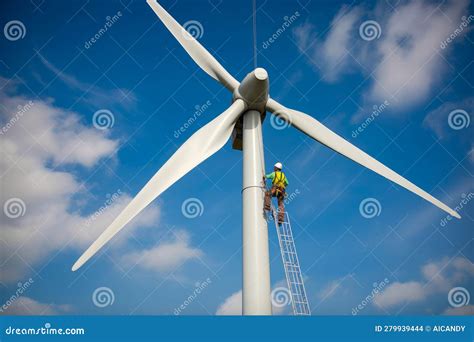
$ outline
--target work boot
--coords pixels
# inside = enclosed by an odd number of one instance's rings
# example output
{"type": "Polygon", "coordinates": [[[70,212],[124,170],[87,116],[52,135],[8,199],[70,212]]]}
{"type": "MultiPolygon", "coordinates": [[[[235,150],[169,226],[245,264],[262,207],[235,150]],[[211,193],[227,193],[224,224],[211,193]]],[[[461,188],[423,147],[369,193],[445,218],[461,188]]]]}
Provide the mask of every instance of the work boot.
{"type": "Polygon", "coordinates": [[[285,220],[285,217],[284,212],[279,212],[278,215],[278,222],[280,226],[285,220]]]}

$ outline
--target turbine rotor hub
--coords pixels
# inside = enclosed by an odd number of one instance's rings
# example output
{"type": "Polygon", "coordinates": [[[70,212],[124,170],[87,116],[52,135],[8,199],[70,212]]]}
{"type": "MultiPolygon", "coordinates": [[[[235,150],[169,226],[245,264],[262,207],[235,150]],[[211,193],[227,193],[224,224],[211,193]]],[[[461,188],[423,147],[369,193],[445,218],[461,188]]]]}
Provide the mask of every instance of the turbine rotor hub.
{"type": "Polygon", "coordinates": [[[257,68],[254,70],[254,74],[257,79],[261,81],[268,79],[268,74],[266,70],[262,68],[257,68]]]}
{"type": "Polygon", "coordinates": [[[262,68],[257,68],[249,73],[241,82],[239,87],[235,89],[233,96],[233,100],[242,99],[247,105],[249,110],[256,110],[262,113],[266,112],[265,111],[265,106],[268,99],[269,89],[269,81],[268,74],[266,70],[262,68]]]}

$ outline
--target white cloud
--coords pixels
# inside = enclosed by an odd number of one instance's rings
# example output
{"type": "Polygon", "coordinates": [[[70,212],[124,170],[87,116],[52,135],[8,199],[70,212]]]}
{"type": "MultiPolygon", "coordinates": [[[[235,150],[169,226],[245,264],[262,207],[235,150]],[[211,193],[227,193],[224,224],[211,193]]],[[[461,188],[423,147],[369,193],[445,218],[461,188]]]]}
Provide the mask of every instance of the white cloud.
{"type": "Polygon", "coordinates": [[[455,269],[463,273],[465,273],[471,276],[474,276],[474,264],[469,260],[465,258],[455,258],[452,263],[455,269]]]}
{"type": "Polygon", "coordinates": [[[216,312],[216,315],[242,315],[242,290],[239,291],[232,294],[232,295],[225,299],[223,303],[219,305],[219,306],[216,312]]]}
{"type": "MultiPolygon", "coordinates": [[[[241,290],[234,293],[225,299],[218,307],[216,311],[216,315],[242,315],[242,290],[241,290]]],[[[289,302],[288,305],[283,306],[277,305],[277,306],[272,303],[272,315],[283,315],[288,314],[289,310],[291,310],[291,302],[289,302]]],[[[286,280],[281,280],[273,285],[273,289],[282,288],[286,288],[286,280]]]]}
{"type": "Polygon", "coordinates": [[[443,315],[453,315],[460,316],[458,315],[469,316],[474,316],[474,305],[468,305],[460,307],[456,308],[452,308],[452,307],[446,309],[443,313],[443,315]]]}
{"type": "Polygon", "coordinates": [[[388,307],[403,303],[407,301],[412,302],[420,301],[424,299],[426,295],[426,289],[424,289],[422,284],[414,281],[404,283],[396,282],[391,284],[380,294],[376,295],[373,302],[378,306],[383,307],[388,307]]]}
{"type": "Polygon", "coordinates": [[[15,154],[26,157],[9,160],[14,163],[24,163],[25,168],[29,166],[28,162],[51,162],[55,165],[64,164],[76,164],[88,167],[92,166],[101,158],[114,155],[118,142],[109,138],[100,131],[92,127],[87,127],[80,123],[78,114],[54,106],[51,102],[32,100],[19,96],[9,96],[0,93],[0,98],[4,107],[4,111],[2,115],[2,122],[7,122],[16,115],[20,108],[32,102],[30,107],[2,137],[2,141],[7,157],[14,158],[15,154]]]}
{"type": "MultiPolygon", "coordinates": [[[[395,10],[379,8],[387,5],[381,2],[377,11],[373,12],[368,11],[364,12],[359,8],[352,9],[342,16],[345,10],[344,6],[331,23],[331,28],[323,41],[317,41],[306,53],[319,58],[309,58],[321,71],[328,81],[333,81],[354,68],[358,68],[365,76],[369,72],[373,72],[373,80],[363,97],[365,102],[369,105],[381,103],[386,100],[390,101],[391,107],[406,108],[422,102],[431,94],[440,77],[444,73],[446,64],[444,59],[452,48],[440,49],[440,45],[461,23],[461,17],[467,12],[468,0],[450,1],[441,5],[412,0],[398,6],[395,10]],[[380,38],[370,41],[364,41],[359,35],[359,27],[365,18],[377,21],[382,30],[380,38]],[[355,59],[352,62],[345,52],[347,49],[355,59]]],[[[300,49],[307,49],[316,36],[315,28],[308,23],[295,29],[295,33],[300,49]]],[[[466,30],[455,39],[461,41],[466,30]]]]}
{"type": "Polygon", "coordinates": [[[424,280],[392,283],[374,297],[374,304],[385,308],[392,307],[410,302],[420,302],[425,300],[430,296],[436,293],[445,293],[447,295],[450,289],[468,279],[474,277],[474,264],[469,260],[462,257],[456,257],[452,259],[445,257],[439,261],[428,263],[422,266],[421,270],[424,280]]]}
{"type": "Polygon", "coordinates": [[[189,234],[182,230],[174,232],[174,240],[162,242],[158,245],[150,249],[132,253],[125,255],[123,259],[124,262],[132,266],[137,265],[142,268],[154,271],[163,272],[175,269],[187,261],[201,257],[204,253],[200,249],[191,247],[189,234]]]}
{"type": "Polygon", "coordinates": [[[312,24],[306,23],[294,30],[294,33],[299,49],[306,52],[315,65],[323,71],[325,79],[329,82],[333,82],[339,79],[339,76],[347,69],[349,58],[348,50],[353,42],[353,28],[360,15],[360,11],[357,7],[349,10],[344,5],[339,12],[331,22],[331,28],[324,41],[316,41],[315,28],[312,24]]]}
{"type": "Polygon", "coordinates": [[[418,1],[411,1],[397,8],[383,25],[383,38],[377,46],[377,51],[380,55],[380,63],[377,67],[374,75],[377,81],[372,87],[369,97],[378,101],[395,97],[400,107],[407,107],[421,102],[430,94],[433,87],[443,72],[445,67],[442,56],[446,50],[440,50],[440,44],[461,22],[461,17],[467,9],[468,1],[464,0],[459,0],[450,2],[436,10],[437,5],[418,1]]]}
{"type": "MultiPolygon", "coordinates": [[[[124,194],[111,204],[104,213],[93,220],[79,212],[81,208],[74,205],[77,198],[90,199],[90,194],[72,170],[78,167],[92,168],[103,158],[114,156],[118,143],[103,132],[81,123],[78,114],[55,106],[52,101],[34,100],[32,106],[20,116],[18,106],[23,106],[29,103],[30,99],[17,95],[12,95],[11,87],[0,92],[0,99],[2,103],[1,121],[4,128],[1,137],[2,148],[0,162],[0,172],[2,176],[2,187],[0,197],[2,206],[11,198],[19,198],[25,203],[26,211],[23,217],[9,218],[2,209],[2,234],[0,240],[0,281],[5,282],[13,282],[23,278],[26,273],[39,269],[50,260],[46,257],[67,247],[81,251],[104,230],[114,217],[129,201],[130,197],[124,194]]],[[[130,227],[155,225],[159,214],[157,206],[150,206],[130,227]]]]}
{"type": "Polygon", "coordinates": [[[57,315],[64,314],[68,313],[72,311],[72,307],[69,305],[65,305],[49,304],[43,303],[28,297],[23,296],[16,299],[1,315],[57,315]]]}
{"type": "Polygon", "coordinates": [[[444,139],[451,135],[456,135],[457,138],[465,131],[470,138],[472,135],[474,123],[470,121],[474,120],[471,116],[474,114],[474,97],[470,97],[460,102],[448,102],[444,103],[437,108],[428,113],[423,121],[423,125],[433,130],[437,137],[441,139],[444,139]],[[467,116],[463,113],[457,114],[458,119],[463,121],[456,122],[456,116],[450,120],[452,125],[464,127],[469,122],[469,126],[460,130],[453,129],[450,125],[449,114],[456,110],[462,110],[466,112],[467,116]]]}

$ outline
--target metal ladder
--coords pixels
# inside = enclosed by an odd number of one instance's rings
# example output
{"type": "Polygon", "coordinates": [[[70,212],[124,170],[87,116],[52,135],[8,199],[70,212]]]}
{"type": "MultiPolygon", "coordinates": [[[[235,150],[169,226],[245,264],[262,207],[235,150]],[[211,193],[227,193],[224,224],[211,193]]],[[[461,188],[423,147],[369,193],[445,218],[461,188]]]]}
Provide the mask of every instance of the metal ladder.
{"type": "Polygon", "coordinates": [[[278,224],[277,209],[276,211],[272,204],[270,217],[274,220],[277,232],[279,243],[281,253],[287,281],[287,284],[291,297],[292,306],[294,315],[311,315],[310,307],[308,301],[304,285],[303,277],[301,271],[292,232],[291,225],[288,213],[285,210],[285,218],[281,225],[278,224]]]}

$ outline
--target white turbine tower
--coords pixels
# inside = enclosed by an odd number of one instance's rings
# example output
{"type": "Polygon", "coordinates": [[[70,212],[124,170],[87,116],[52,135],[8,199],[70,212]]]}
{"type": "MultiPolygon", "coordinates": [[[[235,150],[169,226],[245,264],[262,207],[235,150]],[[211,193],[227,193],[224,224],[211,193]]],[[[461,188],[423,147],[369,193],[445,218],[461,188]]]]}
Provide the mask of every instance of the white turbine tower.
{"type": "Polygon", "coordinates": [[[243,208],[243,315],[268,315],[272,313],[271,298],[267,224],[264,213],[263,204],[262,175],[264,171],[263,145],[261,124],[264,113],[268,111],[322,144],[425,199],[456,218],[460,218],[459,214],[440,201],[338,135],[311,116],[284,106],[269,97],[268,73],[263,68],[258,68],[249,73],[240,83],[190,34],[162,7],[154,0],[146,0],[163,23],[191,57],[202,69],[228,89],[233,94],[233,102],[229,108],[191,136],[156,173],[110,225],[73,265],[72,270],[76,271],[126,225],[157,197],[190,171],[223,147],[229,139],[234,131],[241,136],[243,155],[243,188],[242,192],[243,208]],[[234,127],[241,117],[243,117],[243,127],[234,127]]]}

